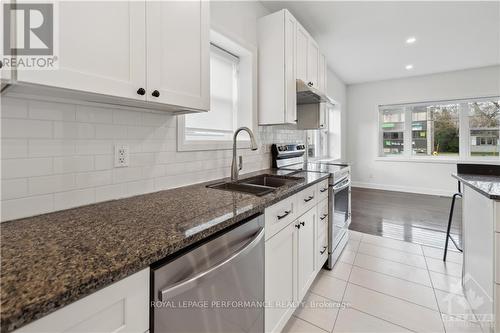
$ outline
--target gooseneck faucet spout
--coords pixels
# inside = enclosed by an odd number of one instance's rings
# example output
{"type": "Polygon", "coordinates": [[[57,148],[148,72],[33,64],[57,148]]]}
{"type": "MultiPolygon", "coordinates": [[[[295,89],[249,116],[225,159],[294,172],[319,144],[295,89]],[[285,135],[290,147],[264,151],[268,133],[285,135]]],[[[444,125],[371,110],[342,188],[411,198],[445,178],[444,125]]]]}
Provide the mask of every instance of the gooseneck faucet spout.
{"type": "Polygon", "coordinates": [[[257,150],[258,146],[254,135],[252,131],[247,127],[239,127],[235,132],[233,138],[233,152],[231,170],[231,181],[234,181],[233,182],[238,180],[239,172],[242,168],[242,156],[239,156],[239,162],[237,166],[236,159],[237,140],[237,136],[241,131],[245,131],[249,134],[251,142],[251,149],[253,150],[257,150]]]}

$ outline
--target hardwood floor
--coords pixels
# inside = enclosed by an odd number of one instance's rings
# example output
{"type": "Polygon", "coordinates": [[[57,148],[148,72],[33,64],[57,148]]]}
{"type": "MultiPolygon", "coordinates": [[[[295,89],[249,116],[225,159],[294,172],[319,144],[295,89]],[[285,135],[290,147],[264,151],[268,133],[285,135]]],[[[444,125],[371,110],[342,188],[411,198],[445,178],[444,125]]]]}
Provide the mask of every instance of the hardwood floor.
{"type": "MultiPolygon", "coordinates": [[[[446,230],[451,202],[451,198],[437,196],[390,191],[378,190],[352,187],[352,221],[349,229],[357,231],[431,246],[444,248],[446,230]]],[[[460,244],[461,232],[461,199],[456,202],[451,232],[455,240],[460,244]]],[[[450,241],[449,250],[456,250],[450,241]]]]}

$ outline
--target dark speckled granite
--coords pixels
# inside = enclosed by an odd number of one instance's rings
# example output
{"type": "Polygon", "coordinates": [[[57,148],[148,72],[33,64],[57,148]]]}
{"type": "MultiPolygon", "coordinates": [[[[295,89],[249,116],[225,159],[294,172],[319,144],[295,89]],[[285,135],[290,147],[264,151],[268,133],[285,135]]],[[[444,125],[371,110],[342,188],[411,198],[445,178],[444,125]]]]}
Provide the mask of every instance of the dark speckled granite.
{"type": "MultiPolygon", "coordinates": [[[[263,210],[267,207],[315,183],[327,178],[329,174],[309,173],[293,174],[304,179],[262,197],[206,188],[207,183],[200,184],[66,210],[2,223],[1,227],[1,332],[9,332],[132,274],[169,255],[263,210]]],[[[243,176],[277,172],[271,169],[243,176]]]]}
{"type": "Polygon", "coordinates": [[[452,174],[452,176],[460,181],[465,185],[470,187],[489,198],[493,200],[500,200],[500,176],[487,175],[467,174],[452,174]]]}

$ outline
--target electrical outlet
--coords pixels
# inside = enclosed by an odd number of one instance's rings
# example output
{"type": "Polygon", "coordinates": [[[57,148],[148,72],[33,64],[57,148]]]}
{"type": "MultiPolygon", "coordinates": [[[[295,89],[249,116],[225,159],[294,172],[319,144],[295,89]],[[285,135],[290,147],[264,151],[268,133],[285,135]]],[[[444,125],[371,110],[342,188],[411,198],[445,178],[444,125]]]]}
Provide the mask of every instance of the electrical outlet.
{"type": "Polygon", "coordinates": [[[114,151],[115,153],[115,157],[114,164],[115,168],[122,167],[128,167],[129,165],[129,146],[127,145],[123,145],[117,144],[114,151]]]}

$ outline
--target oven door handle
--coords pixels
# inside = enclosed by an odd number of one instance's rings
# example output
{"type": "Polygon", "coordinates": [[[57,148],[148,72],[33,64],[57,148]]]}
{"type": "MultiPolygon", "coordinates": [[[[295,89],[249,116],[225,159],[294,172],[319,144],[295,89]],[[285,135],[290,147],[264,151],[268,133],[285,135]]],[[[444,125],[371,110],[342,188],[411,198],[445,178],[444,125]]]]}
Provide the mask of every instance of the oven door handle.
{"type": "Polygon", "coordinates": [[[350,179],[346,179],[348,180],[344,181],[340,184],[336,186],[333,186],[333,191],[336,192],[344,189],[350,186],[351,185],[351,181],[350,179]]]}
{"type": "Polygon", "coordinates": [[[246,254],[255,248],[259,242],[264,238],[264,228],[261,228],[259,232],[239,250],[223,260],[199,274],[176,283],[160,291],[160,296],[161,301],[165,301],[174,297],[198,285],[205,279],[209,278],[222,268],[230,264],[241,256],[246,254]]]}

